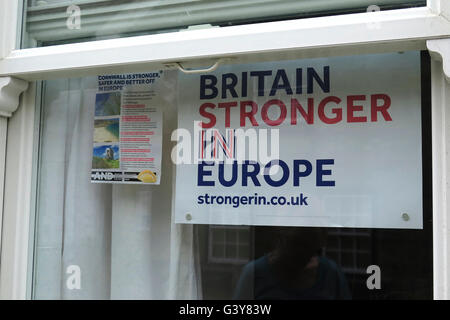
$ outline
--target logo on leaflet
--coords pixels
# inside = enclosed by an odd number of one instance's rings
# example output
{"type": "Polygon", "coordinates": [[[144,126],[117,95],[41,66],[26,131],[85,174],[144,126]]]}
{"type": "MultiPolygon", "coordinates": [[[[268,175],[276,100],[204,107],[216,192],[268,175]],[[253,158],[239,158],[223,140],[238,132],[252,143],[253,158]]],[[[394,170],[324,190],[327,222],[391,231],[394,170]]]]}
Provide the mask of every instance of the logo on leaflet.
{"type": "Polygon", "coordinates": [[[96,171],[95,171],[91,173],[91,180],[94,181],[121,181],[122,179],[122,173],[120,172],[97,171],[96,171]]]}

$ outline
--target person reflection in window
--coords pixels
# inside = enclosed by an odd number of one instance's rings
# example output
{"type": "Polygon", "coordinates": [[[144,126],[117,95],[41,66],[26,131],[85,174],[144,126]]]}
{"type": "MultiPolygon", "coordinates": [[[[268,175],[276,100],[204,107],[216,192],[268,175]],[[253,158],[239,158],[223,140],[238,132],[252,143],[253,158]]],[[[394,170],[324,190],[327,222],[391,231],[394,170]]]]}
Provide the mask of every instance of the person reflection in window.
{"type": "Polygon", "coordinates": [[[320,252],[325,243],[325,233],[320,228],[302,228],[285,227],[276,229],[276,244],[272,251],[256,260],[250,262],[243,268],[233,299],[283,299],[287,300],[296,299],[307,300],[352,299],[346,279],[334,261],[322,256],[320,252]]]}

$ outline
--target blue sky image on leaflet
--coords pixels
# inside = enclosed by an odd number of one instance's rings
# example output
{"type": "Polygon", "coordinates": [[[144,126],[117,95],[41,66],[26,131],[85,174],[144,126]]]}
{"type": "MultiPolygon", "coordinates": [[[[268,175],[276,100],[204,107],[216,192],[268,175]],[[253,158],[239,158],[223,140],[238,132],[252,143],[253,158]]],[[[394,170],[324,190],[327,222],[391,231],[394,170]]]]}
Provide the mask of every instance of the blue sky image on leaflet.
{"type": "Polygon", "coordinates": [[[98,146],[93,148],[93,155],[94,157],[105,158],[106,156],[106,151],[109,147],[110,148],[113,150],[114,154],[114,160],[118,160],[119,158],[119,146],[117,145],[101,145],[103,146],[98,146]]]}
{"type": "Polygon", "coordinates": [[[95,116],[109,116],[120,115],[121,99],[121,92],[110,92],[108,93],[99,93],[96,95],[95,110],[95,116]]]}

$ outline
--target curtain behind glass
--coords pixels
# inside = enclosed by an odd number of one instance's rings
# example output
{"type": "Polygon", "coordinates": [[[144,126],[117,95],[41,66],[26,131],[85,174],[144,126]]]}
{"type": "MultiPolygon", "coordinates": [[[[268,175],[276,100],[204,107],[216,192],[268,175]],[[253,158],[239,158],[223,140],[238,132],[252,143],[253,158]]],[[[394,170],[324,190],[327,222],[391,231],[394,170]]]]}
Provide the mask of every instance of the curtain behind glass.
{"type": "MultiPolygon", "coordinates": [[[[150,186],[91,184],[90,179],[96,77],[81,79],[64,79],[46,82],[43,99],[39,174],[33,284],[33,297],[39,299],[199,299],[195,265],[193,229],[191,225],[173,225],[172,220],[172,164],[170,160],[170,134],[176,127],[176,110],[173,104],[168,111],[164,109],[162,177],[161,186],[150,186]],[[66,272],[69,266],[79,266],[81,273],[81,289],[69,289],[67,283],[71,275],[66,272]]],[[[170,83],[168,92],[177,92],[170,83]]]]}

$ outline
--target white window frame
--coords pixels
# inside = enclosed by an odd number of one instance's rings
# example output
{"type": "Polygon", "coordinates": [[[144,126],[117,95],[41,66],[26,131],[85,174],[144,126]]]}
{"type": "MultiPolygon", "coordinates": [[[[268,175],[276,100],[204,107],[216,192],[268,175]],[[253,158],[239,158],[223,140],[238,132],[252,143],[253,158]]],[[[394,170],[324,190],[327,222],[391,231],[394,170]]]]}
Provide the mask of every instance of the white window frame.
{"type": "MultiPolygon", "coordinates": [[[[17,110],[10,119],[0,117],[0,193],[4,184],[3,219],[1,230],[0,299],[29,299],[27,287],[29,241],[32,236],[30,225],[33,203],[32,199],[34,144],[36,135],[35,126],[36,85],[33,81],[61,77],[75,77],[108,73],[132,72],[147,69],[176,68],[178,63],[213,63],[219,59],[228,59],[229,63],[312,57],[429,49],[432,54],[432,77],[433,201],[433,245],[434,299],[450,299],[450,202],[450,159],[446,154],[450,144],[450,92],[450,17],[450,0],[428,0],[426,7],[303,19],[253,24],[206,30],[196,30],[37,48],[16,50],[17,37],[16,27],[21,21],[19,0],[1,0],[0,5],[0,78],[28,80],[30,84],[22,96],[17,110]]],[[[0,115],[5,101],[0,81],[0,115]]],[[[21,90],[9,90],[18,96],[21,90]]]]}

